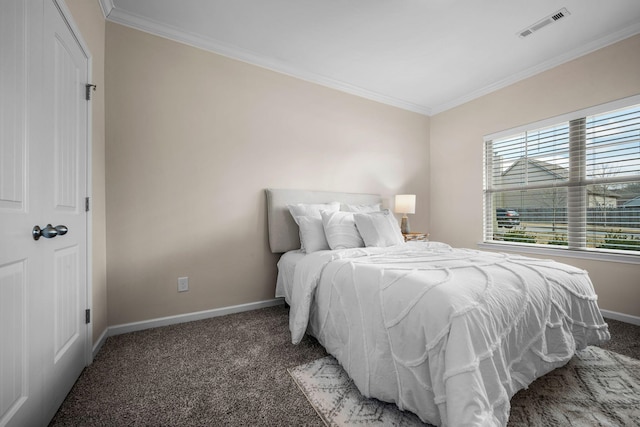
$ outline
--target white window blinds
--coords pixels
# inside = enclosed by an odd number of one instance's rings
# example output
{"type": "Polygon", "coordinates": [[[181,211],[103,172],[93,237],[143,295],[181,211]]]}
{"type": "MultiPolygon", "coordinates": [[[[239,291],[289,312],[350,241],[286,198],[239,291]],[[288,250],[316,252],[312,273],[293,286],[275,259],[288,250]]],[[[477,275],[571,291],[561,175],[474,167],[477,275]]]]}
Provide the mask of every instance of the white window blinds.
{"type": "Polygon", "coordinates": [[[550,245],[572,249],[617,250],[640,252],[640,104],[582,116],[575,114],[570,118],[540,127],[533,126],[510,135],[485,139],[485,178],[484,182],[485,212],[485,241],[543,245],[550,245]]]}

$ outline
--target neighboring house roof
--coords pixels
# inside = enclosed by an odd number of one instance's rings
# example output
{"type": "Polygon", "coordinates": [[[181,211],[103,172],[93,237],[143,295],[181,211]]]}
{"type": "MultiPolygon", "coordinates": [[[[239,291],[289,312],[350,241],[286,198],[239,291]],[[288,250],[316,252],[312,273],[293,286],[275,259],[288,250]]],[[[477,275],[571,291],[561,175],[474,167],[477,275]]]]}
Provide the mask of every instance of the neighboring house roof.
{"type": "MultiPolygon", "coordinates": [[[[533,169],[537,171],[533,173],[536,175],[535,182],[542,182],[554,180],[567,180],[569,175],[568,169],[560,165],[530,158],[521,157],[506,169],[502,174],[503,177],[508,177],[521,171],[524,167],[525,161],[528,166],[527,168],[530,172],[533,169]],[[548,175],[548,179],[544,179],[544,175],[548,175]]],[[[610,191],[603,192],[589,188],[587,189],[588,194],[594,196],[603,196],[611,198],[620,198],[620,195],[610,191]]]]}
{"type": "Polygon", "coordinates": [[[640,196],[638,196],[622,204],[622,207],[640,207],[640,196]]]}
{"type": "Polygon", "coordinates": [[[511,174],[514,170],[519,170],[524,162],[528,163],[529,168],[533,167],[545,173],[549,174],[552,178],[557,179],[568,179],[568,169],[564,167],[559,165],[530,158],[526,158],[522,157],[517,160],[503,172],[502,176],[507,176],[511,174]]]}
{"type": "Polygon", "coordinates": [[[602,192],[589,189],[587,189],[587,193],[588,195],[597,196],[603,196],[608,198],[612,198],[619,199],[621,196],[618,194],[611,191],[602,192]]]}

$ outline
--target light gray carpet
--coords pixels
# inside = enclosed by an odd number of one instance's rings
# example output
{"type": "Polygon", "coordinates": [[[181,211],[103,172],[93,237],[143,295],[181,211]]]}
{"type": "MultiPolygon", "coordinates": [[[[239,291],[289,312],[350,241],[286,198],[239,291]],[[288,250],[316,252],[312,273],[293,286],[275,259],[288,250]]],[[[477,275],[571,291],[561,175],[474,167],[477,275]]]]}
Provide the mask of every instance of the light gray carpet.
{"type": "MultiPolygon", "coordinates": [[[[282,306],[253,311],[121,335],[108,338],[91,366],[86,368],[52,421],[51,426],[198,426],[289,425],[324,426],[322,421],[286,370],[328,355],[314,339],[307,337],[297,347],[291,344],[288,326],[288,310],[282,306]]],[[[640,327],[608,320],[614,338],[605,348],[640,359],[640,327]]]]}
{"type": "MultiPolygon", "coordinates": [[[[640,360],[634,359],[596,347],[589,347],[580,352],[566,365],[557,369],[537,380],[527,389],[516,394],[511,402],[512,406],[508,426],[513,427],[576,426],[634,426],[640,424],[640,360]]],[[[422,422],[413,413],[400,411],[395,405],[364,397],[333,356],[327,356],[289,370],[301,390],[328,426],[335,427],[363,426],[407,427],[431,426],[422,422]]]]}

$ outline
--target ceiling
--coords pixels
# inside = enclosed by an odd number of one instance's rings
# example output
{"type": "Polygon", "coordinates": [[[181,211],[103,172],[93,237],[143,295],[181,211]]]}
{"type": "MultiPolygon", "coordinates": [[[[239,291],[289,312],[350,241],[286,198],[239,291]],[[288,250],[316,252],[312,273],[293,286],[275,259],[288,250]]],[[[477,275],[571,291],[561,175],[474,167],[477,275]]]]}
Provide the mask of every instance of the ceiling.
{"type": "Polygon", "coordinates": [[[99,0],[108,20],[172,39],[243,61],[370,99],[428,115],[443,111],[633,35],[640,33],[640,1],[636,0],[535,0],[281,0],[99,0]],[[524,38],[519,36],[521,32],[564,8],[568,11],[564,17],[524,38]]]}

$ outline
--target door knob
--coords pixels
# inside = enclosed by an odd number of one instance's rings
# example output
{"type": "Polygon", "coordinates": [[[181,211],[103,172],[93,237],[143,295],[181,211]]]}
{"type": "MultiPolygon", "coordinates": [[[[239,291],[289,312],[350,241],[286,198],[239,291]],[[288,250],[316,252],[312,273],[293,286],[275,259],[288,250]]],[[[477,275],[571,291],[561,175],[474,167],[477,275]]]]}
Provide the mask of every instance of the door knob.
{"type": "Polygon", "coordinates": [[[42,230],[38,225],[34,226],[32,230],[32,234],[33,238],[37,241],[40,237],[51,238],[55,237],[58,235],[65,235],[68,231],[68,227],[61,225],[54,227],[50,224],[46,224],[48,225],[42,230]]]}

